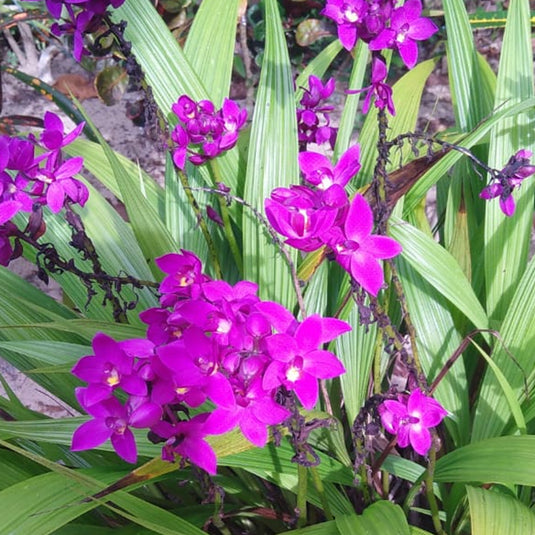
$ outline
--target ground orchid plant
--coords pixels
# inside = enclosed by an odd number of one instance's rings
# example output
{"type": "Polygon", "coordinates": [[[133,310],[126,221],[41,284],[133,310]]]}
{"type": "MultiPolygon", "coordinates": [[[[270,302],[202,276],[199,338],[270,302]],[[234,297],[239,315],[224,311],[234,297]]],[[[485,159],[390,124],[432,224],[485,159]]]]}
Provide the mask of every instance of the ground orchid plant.
{"type": "Polygon", "coordinates": [[[331,35],[323,50],[297,73],[292,68],[277,1],[264,0],[265,47],[252,110],[229,98],[238,13],[245,8],[239,0],[202,0],[184,46],[179,45],[150,1],[33,0],[33,16],[50,18],[50,37],[61,38],[78,61],[98,51],[102,39],[111,37],[128,75],[144,89],[148,119],[156,125],[166,172],[163,187],[108,145],[81,107],[76,113],[85,119],[69,129],[57,113],[46,112],[39,129],[0,136],[0,252],[1,276],[0,353],[66,405],[73,416],[52,419],[23,407],[3,380],[9,399],[0,399],[0,462],[7,476],[0,489],[6,512],[0,520],[1,533],[200,533],[391,534],[534,533],[535,465],[532,341],[535,334],[535,265],[529,254],[534,205],[533,76],[528,0],[510,1],[497,76],[475,49],[470,16],[461,2],[443,0],[440,11],[428,12],[420,0],[326,0],[317,14],[331,35]],[[455,126],[441,133],[416,127],[421,95],[437,58],[418,63],[419,47],[432,39],[447,60],[455,126]],[[53,278],[62,286],[63,301],[55,301],[6,269],[20,255],[35,263],[42,281],[53,278]],[[352,66],[342,111],[331,102],[338,82],[325,73],[342,53],[352,66]],[[103,198],[103,185],[126,207],[125,219],[103,198]],[[431,220],[423,209],[430,191],[436,199],[431,220]],[[98,189],[80,175],[83,168],[97,178],[98,189]],[[356,112],[363,126],[354,132],[356,112]]]}

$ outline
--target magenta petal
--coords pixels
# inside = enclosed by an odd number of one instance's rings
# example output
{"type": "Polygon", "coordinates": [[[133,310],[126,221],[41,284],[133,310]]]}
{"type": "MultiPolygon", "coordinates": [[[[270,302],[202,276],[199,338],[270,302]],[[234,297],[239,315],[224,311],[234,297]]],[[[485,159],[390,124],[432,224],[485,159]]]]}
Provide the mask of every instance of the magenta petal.
{"type": "Polygon", "coordinates": [[[373,227],[373,214],[369,205],[363,196],[359,194],[356,194],[350,206],[347,216],[344,228],[346,236],[349,239],[359,243],[369,236],[373,227]]]}
{"type": "Polygon", "coordinates": [[[406,66],[410,69],[414,67],[417,61],[418,55],[418,47],[416,42],[411,39],[407,37],[403,43],[398,43],[398,50],[401,57],[406,66]]]}
{"type": "Polygon", "coordinates": [[[321,343],[323,344],[329,342],[333,340],[342,334],[351,331],[352,329],[351,325],[344,321],[334,318],[322,318],[322,326],[321,343]]]}
{"type": "Polygon", "coordinates": [[[343,46],[346,50],[351,51],[355,45],[357,38],[357,30],[355,26],[346,24],[338,25],[338,35],[339,39],[343,46]]]}
{"type": "Polygon", "coordinates": [[[350,147],[340,158],[334,170],[335,183],[344,186],[357,174],[361,167],[359,159],[360,155],[360,148],[358,144],[350,147]]]}
{"type": "Polygon", "coordinates": [[[387,259],[392,258],[401,253],[402,249],[400,244],[392,238],[386,236],[374,235],[370,235],[365,241],[360,244],[363,251],[378,259],[387,259]]]}
{"type": "Polygon", "coordinates": [[[255,417],[261,422],[265,424],[274,425],[282,423],[290,414],[288,410],[278,404],[267,395],[264,399],[258,400],[251,409],[255,417]]]}
{"type": "Polygon", "coordinates": [[[104,419],[98,419],[85,422],[75,430],[72,439],[71,451],[77,451],[91,449],[99,446],[112,436],[112,430],[108,427],[107,427],[104,419]]]}
{"type": "Polygon", "coordinates": [[[46,199],[48,206],[53,213],[58,213],[62,209],[64,202],[65,197],[65,193],[61,185],[56,182],[52,182],[49,186],[47,190],[46,199]]]}
{"type": "Polygon", "coordinates": [[[502,211],[506,216],[510,217],[514,214],[515,208],[515,201],[512,195],[510,195],[504,199],[500,198],[499,204],[502,211]]]}
{"type": "Polygon", "coordinates": [[[8,200],[0,203],[0,225],[2,225],[8,221],[13,217],[21,210],[22,206],[20,202],[12,200],[8,200]]]}
{"type": "Polygon", "coordinates": [[[129,425],[136,428],[148,428],[153,426],[160,418],[162,414],[162,409],[158,404],[150,402],[145,402],[132,412],[129,418],[129,425]]]}
{"type": "Polygon", "coordinates": [[[111,442],[116,452],[121,458],[130,463],[135,463],[137,459],[137,450],[134,436],[131,430],[127,428],[122,434],[116,433],[112,434],[111,438],[111,442]]]}
{"type": "Polygon", "coordinates": [[[217,405],[222,408],[232,408],[235,404],[235,396],[231,385],[227,378],[226,378],[220,373],[214,373],[208,380],[205,390],[209,398],[217,405]]]}
{"type": "Polygon", "coordinates": [[[367,254],[363,254],[358,251],[351,255],[350,273],[357,282],[368,292],[375,296],[376,296],[384,283],[384,276],[383,269],[379,262],[374,258],[367,254]]]}
{"type": "Polygon", "coordinates": [[[416,40],[426,40],[439,30],[437,27],[430,19],[424,18],[420,18],[410,23],[410,28],[407,34],[407,37],[416,40]]]}
{"type": "Polygon", "coordinates": [[[244,411],[240,423],[240,429],[247,440],[248,440],[257,447],[264,447],[267,441],[268,436],[267,427],[258,422],[249,411],[244,411]]]}
{"type": "Polygon", "coordinates": [[[321,342],[322,336],[322,318],[317,314],[307,317],[298,327],[295,334],[295,341],[297,345],[297,352],[302,353],[310,350],[317,349],[321,342]]]}
{"type": "MultiPolygon", "coordinates": [[[[431,435],[428,429],[422,426],[410,425],[408,430],[409,440],[411,445],[416,452],[421,455],[425,456],[428,452],[431,446],[431,435]]],[[[398,436],[398,444],[399,442],[399,434],[398,436]]]]}
{"type": "Polygon", "coordinates": [[[333,353],[323,350],[317,350],[307,353],[304,359],[304,363],[303,370],[307,373],[314,377],[322,379],[334,378],[345,373],[345,369],[343,365],[333,353]]]}
{"type": "Polygon", "coordinates": [[[83,161],[84,161],[82,157],[75,157],[67,160],[63,163],[55,173],[56,180],[60,180],[66,178],[71,178],[81,170],[83,165],[83,161]]]}
{"type": "Polygon", "coordinates": [[[318,399],[318,394],[319,392],[317,379],[307,373],[302,373],[301,379],[294,383],[294,390],[298,398],[304,407],[308,410],[312,410],[318,399]]]}
{"type": "Polygon", "coordinates": [[[217,459],[215,453],[210,445],[205,440],[189,438],[185,440],[181,445],[180,450],[180,454],[189,459],[189,461],[203,469],[211,475],[215,475],[217,471],[217,459]]]}
{"type": "MultiPolygon", "coordinates": [[[[275,334],[267,337],[265,340],[266,347],[268,352],[274,360],[282,362],[288,362],[293,359],[299,350],[298,343],[294,338],[286,334],[275,334]]],[[[301,324],[299,328],[303,326],[301,324]]]]}
{"type": "Polygon", "coordinates": [[[408,446],[410,442],[409,434],[409,430],[410,426],[404,425],[400,425],[397,432],[397,443],[399,446],[403,448],[408,446]]]}
{"type": "Polygon", "coordinates": [[[298,158],[299,162],[299,166],[301,170],[305,176],[315,172],[316,171],[321,168],[326,168],[332,171],[333,169],[332,163],[330,161],[325,155],[318,153],[310,151],[300,152],[298,158]]]}

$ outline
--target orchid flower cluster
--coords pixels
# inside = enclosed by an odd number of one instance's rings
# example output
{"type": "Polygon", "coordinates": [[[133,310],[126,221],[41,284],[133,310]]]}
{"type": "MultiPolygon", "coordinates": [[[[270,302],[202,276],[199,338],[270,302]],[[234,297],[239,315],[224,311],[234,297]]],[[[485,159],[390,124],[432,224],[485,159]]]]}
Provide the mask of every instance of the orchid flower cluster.
{"type": "Polygon", "coordinates": [[[30,213],[26,231],[36,238],[42,235],[45,228],[42,216],[42,207],[47,206],[54,213],[58,213],[66,203],[84,205],[89,195],[87,187],[74,176],[83,168],[83,157],[64,159],[61,149],[76,139],[83,129],[84,123],[80,124],[69,133],[65,133],[63,122],[55,113],[47,112],[44,117],[44,128],[38,140],[32,134],[27,139],[5,136],[0,137],[0,264],[7,266],[14,255],[20,255],[21,251],[14,251],[10,238],[18,233],[18,227],[11,221],[19,212],[30,213]]]}
{"type": "Polygon", "coordinates": [[[201,165],[207,161],[234,147],[238,139],[239,132],[247,120],[247,110],[239,108],[236,102],[226,98],[221,109],[217,110],[212,102],[208,100],[203,100],[196,102],[186,95],[182,95],[171,108],[180,121],[172,131],[171,138],[178,145],[173,153],[173,159],[176,166],[181,170],[185,169],[186,157],[193,165],[201,165]],[[192,150],[191,145],[196,146],[196,150],[192,150]]]}
{"type": "Polygon", "coordinates": [[[373,96],[375,106],[381,109],[386,107],[391,115],[395,115],[392,99],[392,90],[385,82],[387,75],[386,63],[379,52],[386,49],[397,50],[406,66],[410,69],[415,66],[418,56],[418,41],[426,40],[439,30],[430,19],[421,17],[422,5],[421,0],[407,0],[402,6],[396,7],[399,1],[393,0],[327,0],[327,4],[321,13],[332,20],[337,24],[338,36],[345,49],[352,50],[359,38],[368,45],[370,51],[374,52],[372,59],[372,84],[363,90],[367,91],[362,112],[367,113],[373,96]]]}
{"type": "Polygon", "coordinates": [[[347,149],[335,166],[324,154],[308,151],[299,153],[299,165],[304,177],[305,185],[294,185],[289,188],[275,188],[265,203],[266,215],[270,223],[277,232],[286,237],[285,243],[302,251],[309,252],[325,247],[333,258],[369,293],[376,296],[384,283],[384,274],[380,260],[392,258],[401,252],[401,245],[390,237],[372,234],[374,222],[372,209],[362,195],[357,194],[351,201],[344,187],[360,169],[359,155],[361,150],[357,144],[347,149]]]}
{"type": "Polygon", "coordinates": [[[45,0],[46,6],[51,16],[56,19],[60,19],[65,12],[67,16],[62,23],[54,23],[51,27],[52,33],[57,36],[68,35],[73,35],[73,56],[77,61],[81,61],[82,56],[89,54],[84,45],[84,35],[93,33],[101,26],[103,17],[110,6],[117,8],[123,4],[125,0],[45,0]]]}
{"type": "Polygon", "coordinates": [[[308,143],[315,143],[319,145],[328,142],[333,149],[337,133],[337,128],[331,126],[329,113],[334,109],[334,106],[321,103],[330,97],[334,91],[335,87],[335,80],[331,77],[324,85],[320,79],[311,74],[308,81],[309,88],[304,90],[304,93],[300,101],[300,105],[297,109],[298,137],[299,145],[301,150],[305,150],[308,143]]]}
{"type": "Polygon", "coordinates": [[[201,261],[191,252],[184,250],[157,258],[157,265],[166,275],[160,286],[160,307],[145,310],[139,317],[148,325],[146,338],[117,342],[101,332],[93,340],[93,354],[82,358],[73,368],[72,373],[89,384],[76,390],[76,396],[81,405],[93,418],[80,426],[73,435],[72,449],[77,451],[96,447],[109,439],[119,456],[130,462],[136,462],[137,450],[132,428],[149,428],[152,441],[163,443],[162,458],[173,462],[177,454],[212,474],[216,472],[216,456],[205,437],[224,433],[238,426],[252,444],[262,448],[268,440],[268,427],[283,423],[291,414],[289,408],[279,403],[278,392],[293,393],[306,409],[311,410],[318,400],[318,379],[334,378],[345,372],[344,367],[334,354],[323,349],[324,345],[352,328],[344,321],[312,315],[300,322],[279,303],[261,300],[257,295],[257,284],[243,280],[233,286],[223,281],[210,279],[202,270],[201,261]],[[121,390],[128,398],[122,405],[116,396],[121,390]],[[205,410],[207,401],[216,407],[211,411],[205,410]]]}
{"type": "Polygon", "coordinates": [[[520,186],[525,178],[535,174],[535,166],[531,165],[530,160],[532,155],[531,151],[523,149],[512,156],[504,168],[495,174],[490,183],[480,192],[480,197],[488,201],[499,196],[499,202],[500,208],[505,215],[510,217],[514,214],[515,208],[515,201],[512,194],[514,190],[520,186]]]}

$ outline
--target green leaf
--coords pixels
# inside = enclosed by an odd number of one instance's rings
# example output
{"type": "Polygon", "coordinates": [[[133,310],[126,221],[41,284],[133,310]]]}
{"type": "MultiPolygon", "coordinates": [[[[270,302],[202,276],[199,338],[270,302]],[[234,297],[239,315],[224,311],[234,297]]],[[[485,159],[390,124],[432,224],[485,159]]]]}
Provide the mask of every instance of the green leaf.
{"type": "Polygon", "coordinates": [[[391,221],[390,230],[390,235],[402,244],[403,248],[402,256],[428,283],[445,297],[456,307],[479,329],[488,329],[488,320],[486,314],[463,271],[455,259],[439,244],[424,233],[402,220],[394,217],[391,221]]]}
{"type": "Polygon", "coordinates": [[[184,53],[192,68],[203,82],[216,106],[220,107],[224,99],[229,93],[236,37],[236,31],[238,0],[227,0],[223,2],[219,0],[203,0],[194,18],[184,49],[184,53]]]}
{"type": "MultiPolygon", "coordinates": [[[[244,196],[245,200],[254,207],[262,211],[264,201],[275,187],[287,186],[296,182],[298,177],[297,158],[297,133],[295,105],[291,67],[276,0],[267,0],[265,4],[266,34],[266,43],[252,128],[244,196]]],[[[244,278],[258,283],[260,287],[259,293],[262,298],[274,299],[291,309],[296,300],[288,267],[283,257],[277,250],[265,229],[250,210],[245,209],[243,221],[243,242],[244,278]]],[[[297,258],[295,252],[291,256],[297,258]]]]}
{"type": "MultiPolygon", "coordinates": [[[[535,292],[535,257],[530,262],[519,284],[511,302],[500,331],[502,343],[496,345],[491,358],[513,389],[518,400],[523,401],[527,394],[531,395],[535,373],[533,361],[533,340],[535,340],[535,300],[533,296],[535,292]],[[531,390],[526,394],[525,387],[526,381],[531,390]]],[[[510,408],[503,400],[503,392],[492,370],[487,370],[482,382],[473,421],[472,441],[477,442],[485,438],[498,435],[503,431],[511,416],[510,408]]]]}
{"type": "MultiPolygon", "coordinates": [[[[490,319],[499,324],[505,316],[516,288],[525,268],[529,250],[533,219],[533,197],[535,193],[535,181],[529,180],[513,195],[517,203],[514,217],[508,218],[501,212],[498,201],[487,203],[485,223],[485,246],[484,251],[487,311],[490,319]]],[[[498,73],[495,106],[507,109],[534,96],[533,55],[529,18],[530,14],[529,0],[512,0],[509,7],[498,73]]],[[[535,150],[535,141],[533,137],[533,122],[535,115],[532,110],[520,116],[504,118],[492,128],[489,155],[489,167],[500,169],[507,163],[508,159],[520,149],[535,150]]]]}
{"type": "Polygon", "coordinates": [[[486,490],[468,486],[467,492],[470,509],[471,531],[472,535],[503,535],[504,533],[519,534],[535,533],[535,514],[522,503],[513,497],[501,493],[496,490],[486,490]]]}
{"type": "Polygon", "coordinates": [[[343,319],[349,322],[353,327],[351,331],[337,338],[335,342],[336,354],[344,365],[346,372],[340,378],[341,385],[348,424],[352,426],[356,417],[368,396],[369,386],[377,334],[377,324],[367,325],[361,325],[358,307],[353,305],[348,317],[343,319]]]}
{"type": "Polygon", "coordinates": [[[381,500],[367,507],[364,511],[362,515],[346,515],[337,517],[336,522],[339,532],[344,534],[359,535],[379,534],[384,535],[410,535],[410,530],[407,521],[400,506],[396,505],[384,500],[381,500]]]}
{"type": "MultiPolygon", "coordinates": [[[[417,334],[416,345],[422,368],[429,382],[435,379],[451,355],[455,352],[461,341],[447,303],[443,296],[411,266],[402,257],[396,260],[411,319],[417,334]]],[[[454,417],[445,419],[445,423],[452,436],[453,442],[457,445],[465,444],[469,437],[470,416],[469,411],[466,373],[463,360],[459,358],[437,387],[434,396],[454,417]]]]}
{"type": "Polygon", "coordinates": [[[445,455],[437,461],[434,478],[436,482],[466,482],[499,483],[506,485],[524,485],[535,486],[535,436],[525,435],[521,436],[508,436],[491,438],[459,448],[445,455]]]}

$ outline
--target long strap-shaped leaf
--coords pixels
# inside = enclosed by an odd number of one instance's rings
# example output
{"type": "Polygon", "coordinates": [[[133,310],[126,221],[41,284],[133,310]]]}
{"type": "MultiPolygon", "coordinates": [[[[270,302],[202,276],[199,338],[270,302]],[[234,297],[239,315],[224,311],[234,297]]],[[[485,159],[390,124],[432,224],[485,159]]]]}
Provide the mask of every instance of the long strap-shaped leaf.
{"type": "Polygon", "coordinates": [[[184,52],[192,67],[202,80],[216,106],[220,106],[224,97],[228,96],[232,72],[236,34],[238,0],[203,0],[195,17],[184,48],[184,52]]]}
{"type": "MultiPolygon", "coordinates": [[[[297,155],[297,133],[294,94],[291,67],[276,0],[269,0],[265,2],[266,34],[266,43],[252,128],[244,196],[247,202],[261,210],[265,199],[275,187],[286,186],[298,182],[297,155]]],[[[245,210],[243,223],[244,265],[245,278],[255,281],[260,284],[260,293],[263,298],[277,299],[286,306],[291,306],[295,301],[289,271],[282,257],[266,235],[266,231],[250,211],[245,210]]]]}
{"type": "MultiPolygon", "coordinates": [[[[526,396],[525,387],[526,379],[532,392],[534,371],[533,360],[533,342],[535,335],[535,259],[532,259],[517,288],[502,325],[501,334],[504,344],[496,345],[492,358],[510,384],[521,402],[526,396]]],[[[511,416],[511,411],[504,399],[501,387],[492,370],[488,370],[485,375],[481,386],[478,404],[474,417],[472,435],[472,442],[477,442],[485,438],[499,435],[506,426],[511,416]]]]}
{"type": "MultiPolygon", "coordinates": [[[[502,214],[497,202],[489,203],[486,210],[485,233],[485,269],[487,296],[487,310],[490,318],[498,322],[502,321],[510,304],[512,296],[525,269],[530,240],[533,214],[533,196],[535,192],[535,180],[527,179],[518,193],[514,195],[517,201],[517,207],[513,218],[508,218],[502,214]]],[[[495,105],[508,107],[534,96],[533,55],[531,41],[529,0],[512,0],[510,4],[498,74],[495,105]]],[[[499,169],[503,167],[511,155],[521,148],[535,150],[535,140],[533,134],[533,121],[535,116],[532,110],[522,116],[507,118],[497,124],[491,132],[489,165],[499,169]]]]}

